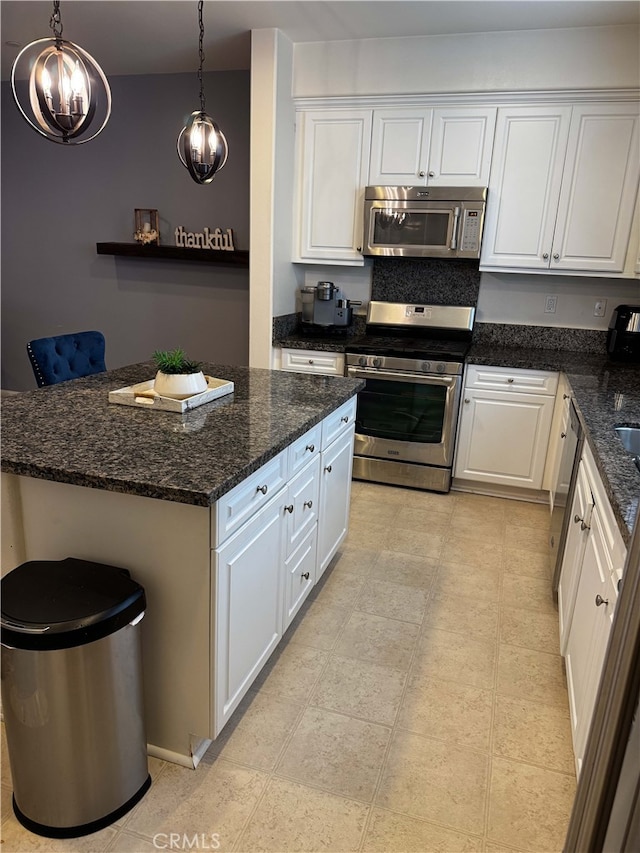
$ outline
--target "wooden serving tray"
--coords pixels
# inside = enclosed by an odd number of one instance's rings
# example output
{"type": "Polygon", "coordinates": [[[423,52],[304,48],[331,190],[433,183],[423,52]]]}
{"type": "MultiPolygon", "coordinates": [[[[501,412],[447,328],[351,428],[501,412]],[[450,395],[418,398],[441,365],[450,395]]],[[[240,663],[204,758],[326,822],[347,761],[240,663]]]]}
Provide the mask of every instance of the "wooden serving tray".
{"type": "Polygon", "coordinates": [[[154,379],[109,392],[108,399],[110,403],[182,413],[200,406],[234,391],[234,385],[233,381],[216,378],[207,375],[206,378],[208,386],[206,390],[182,400],[160,396],[154,389],[154,379]]]}

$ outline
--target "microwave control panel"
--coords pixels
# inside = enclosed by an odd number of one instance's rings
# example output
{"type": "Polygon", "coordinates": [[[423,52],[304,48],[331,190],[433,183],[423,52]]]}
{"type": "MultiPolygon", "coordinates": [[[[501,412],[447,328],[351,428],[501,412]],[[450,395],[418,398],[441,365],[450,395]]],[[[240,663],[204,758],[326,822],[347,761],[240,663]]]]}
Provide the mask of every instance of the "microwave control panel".
{"type": "Polygon", "coordinates": [[[460,246],[461,251],[479,253],[481,226],[483,217],[481,211],[477,210],[464,210],[460,246]]]}

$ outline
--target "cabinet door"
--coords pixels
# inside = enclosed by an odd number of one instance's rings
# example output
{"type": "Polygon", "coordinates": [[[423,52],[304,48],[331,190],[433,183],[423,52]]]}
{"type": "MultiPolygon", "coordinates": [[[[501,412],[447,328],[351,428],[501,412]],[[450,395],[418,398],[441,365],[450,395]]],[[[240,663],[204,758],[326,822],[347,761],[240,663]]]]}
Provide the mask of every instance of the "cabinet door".
{"type": "Polygon", "coordinates": [[[549,267],[571,115],[571,107],[528,107],[524,108],[500,108],[498,113],[480,266],[542,269],[549,267]]]}
{"type": "Polygon", "coordinates": [[[351,111],[312,111],[302,114],[299,157],[298,186],[299,211],[294,220],[300,224],[293,260],[335,263],[364,263],[361,253],[364,192],[368,174],[372,110],[351,111]]]}
{"type": "Polygon", "coordinates": [[[590,725],[612,622],[615,600],[605,545],[600,526],[599,509],[596,504],[591,517],[591,529],[587,540],[571,623],[565,659],[576,767],[579,774],[590,725]]]}
{"type": "Polygon", "coordinates": [[[375,110],[373,117],[373,126],[371,146],[371,158],[368,185],[425,185],[427,181],[427,165],[433,110],[427,108],[375,110]]]}
{"type": "Polygon", "coordinates": [[[353,425],[339,438],[330,445],[321,455],[319,524],[318,545],[317,580],[321,577],[348,532],[354,433],[353,425]]]}
{"type": "Polygon", "coordinates": [[[590,527],[594,501],[585,466],[581,464],[578,472],[565,545],[562,566],[558,588],[558,600],[560,651],[562,655],[566,653],[577,588],[590,527]]]}
{"type": "Polygon", "coordinates": [[[573,111],[553,246],[551,268],[618,273],[624,269],[640,173],[638,104],[574,106],[573,111]]]}
{"type": "Polygon", "coordinates": [[[433,186],[488,186],[497,110],[493,108],[452,108],[452,109],[434,109],[428,167],[428,185],[433,186]]]}
{"type": "Polygon", "coordinates": [[[282,533],[283,491],[256,514],[256,516],[222,546],[214,551],[214,574],[212,610],[214,621],[213,682],[214,686],[212,729],[216,737],[279,642],[282,632],[283,590],[282,586],[283,540],[282,533]]]}
{"type": "Polygon", "coordinates": [[[552,417],[554,397],[540,395],[466,389],[462,406],[455,469],[455,477],[501,485],[539,489],[541,485],[552,417]]]}

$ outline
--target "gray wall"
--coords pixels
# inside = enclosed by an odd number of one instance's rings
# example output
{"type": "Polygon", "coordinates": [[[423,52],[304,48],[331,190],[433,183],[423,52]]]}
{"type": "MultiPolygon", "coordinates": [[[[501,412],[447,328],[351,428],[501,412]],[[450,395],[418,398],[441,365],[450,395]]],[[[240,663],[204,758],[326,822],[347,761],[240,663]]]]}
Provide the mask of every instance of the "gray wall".
{"type": "Polygon", "coordinates": [[[228,138],[230,153],[226,166],[208,187],[196,185],[178,159],[174,142],[189,113],[200,106],[197,74],[111,77],[113,104],[111,119],[100,136],[86,144],[70,148],[47,141],[28,126],[16,108],[7,83],[2,84],[1,194],[2,198],[2,388],[20,390],[36,387],[24,345],[33,338],[95,328],[104,332],[107,340],[107,364],[110,368],[148,359],[154,349],[182,346],[192,358],[232,364],[248,364],[249,304],[249,270],[194,262],[137,260],[96,254],[96,242],[133,242],[134,207],[159,209],[162,244],[175,245],[174,228],[179,225],[192,232],[208,227],[234,228],[236,249],[249,249],[249,72],[205,73],[206,107],[228,138]]]}

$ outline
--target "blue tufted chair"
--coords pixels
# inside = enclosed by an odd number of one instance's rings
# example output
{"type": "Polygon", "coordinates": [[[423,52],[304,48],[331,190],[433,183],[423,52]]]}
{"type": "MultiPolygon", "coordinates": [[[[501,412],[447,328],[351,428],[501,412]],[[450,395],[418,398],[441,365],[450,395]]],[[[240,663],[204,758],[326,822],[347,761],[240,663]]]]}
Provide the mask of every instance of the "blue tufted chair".
{"type": "Polygon", "coordinates": [[[106,370],[105,357],[105,339],[103,333],[96,331],[87,331],[37,339],[27,343],[27,351],[34,372],[38,387],[55,384],[60,382],[101,372],[106,370]]]}

